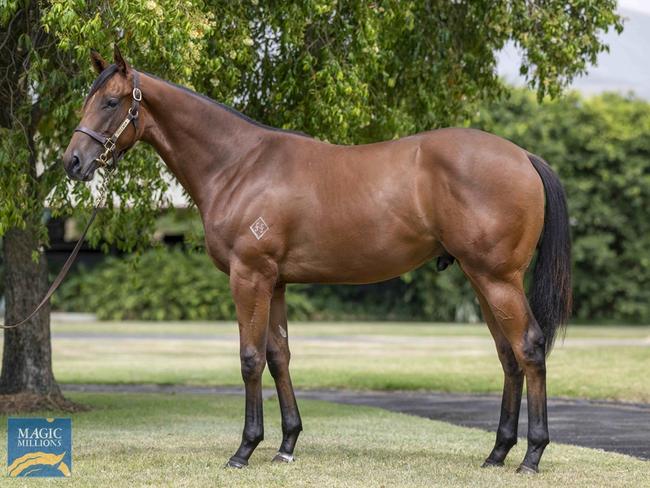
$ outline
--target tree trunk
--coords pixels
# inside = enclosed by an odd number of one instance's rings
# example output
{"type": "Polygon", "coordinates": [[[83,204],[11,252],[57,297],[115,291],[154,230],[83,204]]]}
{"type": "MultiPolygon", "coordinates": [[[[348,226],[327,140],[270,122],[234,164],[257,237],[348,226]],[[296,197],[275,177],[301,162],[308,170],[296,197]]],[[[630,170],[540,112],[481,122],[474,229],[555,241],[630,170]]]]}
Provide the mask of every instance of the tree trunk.
{"type": "MultiPolygon", "coordinates": [[[[0,411],[26,411],[38,409],[60,409],[69,410],[75,406],[64,399],[52,371],[50,332],[50,309],[49,304],[27,323],[17,328],[4,330],[2,369],[0,376],[0,411]]],[[[39,250],[38,237],[33,227],[26,229],[10,229],[4,236],[3,242],[6,308],[5,323],[15,323],[29,314],[37,305],[47,291],[48,281],[46,258],[43,252],[39,251],[38,260],[33,261],[32,252],[39,250]]]]}

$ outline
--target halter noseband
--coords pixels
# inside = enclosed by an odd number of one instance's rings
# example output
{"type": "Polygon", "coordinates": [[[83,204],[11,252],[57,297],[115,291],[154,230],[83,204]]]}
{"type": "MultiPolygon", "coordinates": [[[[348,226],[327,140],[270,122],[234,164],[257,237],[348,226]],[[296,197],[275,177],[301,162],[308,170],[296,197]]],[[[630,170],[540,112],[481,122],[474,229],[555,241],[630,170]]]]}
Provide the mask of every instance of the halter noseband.
{"type": "Polygon", "coordinates": [[[117,141],[128,125],[132,123],[137,131],[137,119],[139,115],[139,104],[142,99],[142,93],[139,87],[139,73],[133,69],[133,79],[132,102],[126,117],[111,137],[107,137],[100,133],[92,129],[82,126],[78,126],[74,132],[81,132],[89,136],[104,147],[104,151],[95,159],[100,167],[105,167],[112,166],[112,170],[116,167],[119,159],[123,155],[125,151],[121,151],[117,155],[115,151],[117,141]],[[108,160],[109,156],[113,159],[113,163],[111,166],[108,160]]]}

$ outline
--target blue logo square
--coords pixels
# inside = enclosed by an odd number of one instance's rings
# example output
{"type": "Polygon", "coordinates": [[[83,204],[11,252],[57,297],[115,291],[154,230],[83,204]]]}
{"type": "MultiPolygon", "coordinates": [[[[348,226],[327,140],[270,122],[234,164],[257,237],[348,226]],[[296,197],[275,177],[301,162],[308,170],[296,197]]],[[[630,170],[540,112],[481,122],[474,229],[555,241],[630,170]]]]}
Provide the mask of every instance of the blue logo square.
{"type": "Polygon", "coordinates": [[[8,476],[15,477],[62,477],[71,475],[72,463],[72,431],[70,418],[8,418],[8,476]]]}

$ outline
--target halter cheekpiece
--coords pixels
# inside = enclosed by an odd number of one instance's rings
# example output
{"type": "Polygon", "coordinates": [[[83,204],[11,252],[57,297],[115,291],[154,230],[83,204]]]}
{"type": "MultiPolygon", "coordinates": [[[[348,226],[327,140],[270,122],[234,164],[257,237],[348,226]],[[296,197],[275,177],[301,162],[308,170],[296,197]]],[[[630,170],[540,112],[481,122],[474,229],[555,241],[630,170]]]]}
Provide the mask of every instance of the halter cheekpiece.
{"type": "Polygon", "coordinates": [[[142,98],[142,93],[139,87],[139,73],[132,69],[133,77],[132,104],[128,111],[127,116],[117,129],[112,136],[108,137],[92,129],[82,126],[78,126],[74,132],[81,132],[89,136],[103,146],[104,150],[96,159],[99,167],[107,167],[112,166],[113,170],[117,165],[117,163],[125,151],[118,152],[117,154],[115,150],[117,141],[128,125],[132,123],[137,131],[137,121],[139,114],[139,105],[142,98]],[[112,164],[109,163],[109,155],[112,159],[112,164]]]}

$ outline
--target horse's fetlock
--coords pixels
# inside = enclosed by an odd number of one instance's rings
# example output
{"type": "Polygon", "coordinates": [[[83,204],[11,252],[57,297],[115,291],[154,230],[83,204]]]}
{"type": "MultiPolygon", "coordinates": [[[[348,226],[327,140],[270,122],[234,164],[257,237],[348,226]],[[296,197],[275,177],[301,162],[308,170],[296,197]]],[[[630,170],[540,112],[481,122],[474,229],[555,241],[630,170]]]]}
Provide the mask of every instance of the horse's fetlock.
{"type": "Polygon", "coordinates": [[[261,442],[262,442],[264,438],[264,434],[263,430],[258,431],[253,429],[249,430],[244,430],[243,437],[246,442],[251,445],[256,446],[261,442]]]}
{"type": "Polygon", "coordinates": [[[534,446],[538,449],[540,448],[544,448],[550,443],[550,439],[548,433],[532,433],[528,438],[528,443],[534,446]]]}
{"type": "Polygon", "coordinates": [[[496,440],[496,447],[508,450],[514,446],[517,442],[517,430],[505,425],[500,425],[497,431],[496,440]]]}
{"type": "Polygon", "coordinates": [[[497,439],[496,443],[497,447],[508,450],[515,446],[517,443],[517,437],[515,436],[507,437],[503,437],[499,436],[497,439]]]}
{"type": "Polygon", "coordinates": [[[288,436],[294,435],[300,433],[303,429],[302,424],[300,418],[295,419],[291,419],[286,422],[283,422],[282,429],[285,435],[290,435],[288,436]]]}

